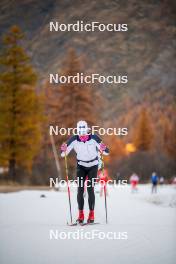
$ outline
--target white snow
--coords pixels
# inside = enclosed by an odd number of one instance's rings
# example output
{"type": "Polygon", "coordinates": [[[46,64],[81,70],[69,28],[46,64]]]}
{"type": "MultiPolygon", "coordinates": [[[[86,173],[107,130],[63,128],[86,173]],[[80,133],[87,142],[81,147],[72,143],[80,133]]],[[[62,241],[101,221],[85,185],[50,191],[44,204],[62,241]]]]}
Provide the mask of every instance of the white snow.
{"type": "MultiPolygon", "coordinates": [[[[151,194],[151,185],[140,185],[137,193],[132,193],[129,186],[119,188],[109,187],[109,195],[107,199],[108,207],[108,216],[109,222],[106,226],[105,219],[104,200],[96,191],[96,221],[102,223],[99,225],[80,227],[70,227],[65,224],[68,219],[69,221],[67,192],[41,191],[24,191],[13,193],[0,194],[0,264],[59,264],[76,264],[89,263],[113,264],[117,263],[122,264],[172,264],[176,263],[176,236],[175,232],[176,222],[176,213],[175,209],[176,201],[176,190],[171,186],[163,186],[158,188],[158,194],[151,194]],[[128,239],[120,239],[112,240],[95,238],[91,240],[85,239],[50,239],[50,229],[54,232],[74,232],[78,230],[84,234],[88,231],[105,232],[105,234],[110,231],[118,233],[127,232],[128,239]],[[46,198],[40,198],[40,194],[45,194],[46,198]]],[[[75,220],[77,215],[76,191],[72,190],[72,207],[75,220]]],[[[88,213],[88,206],[85,202],[86,216],[88,213]]]]}

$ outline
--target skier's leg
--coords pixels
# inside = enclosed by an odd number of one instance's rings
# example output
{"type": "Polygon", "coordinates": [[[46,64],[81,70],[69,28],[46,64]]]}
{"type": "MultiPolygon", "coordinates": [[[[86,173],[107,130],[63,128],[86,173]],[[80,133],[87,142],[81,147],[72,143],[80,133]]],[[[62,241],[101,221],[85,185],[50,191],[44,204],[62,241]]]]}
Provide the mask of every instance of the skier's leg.
{"type": "Polygon", "coordinates": [[[83,198],[84,192],[84,185],[86,177],[87,172],[86,171],[83,166],[79,166],[78,164],[77,171],[77,179],[78,183],[77,198],[78,206],[79,210],[83,210],[84,206],[84,196],[83,198]]]}
{"type": "Polygon", "coordinates": [[[152,182],[152,191],[151,191],[153,194],[154,190],[154,184],[152,182]]]}
{"type": "Polygon", "coordinates": [[[88,184],[87,189],[88,195],[89,211],[90,209],[89,214],[87,222],[89,223],[93,223],[94,221],[94,210],[95,202],[94,185],[97,177],[98,167],[99,166],[94,166],[90,168],[89,167],[88,176],[88,184]]]}
{"type": "Polygon", "coordinates": [[[103,195],[103,186],[101,185],[100,193],[100,197],[104,196],[103,195]]]}
{"type": "Polygon", "coordinates": [[[105,184],[106,190],[106,196],[109,196],[108,185],[109,184],[105,183],[106,185],[105,184]]]}
{"type": "Polygon", "coordinates": [[[91,167],[88,172],[88,187],[87,185],[88,199],[89,207],[90,211],[94,210],[95,202],[94,186],[95,181],[97,177],[98,168],[97,164],[96,166],[91,167]]]}
{"type": "Polygon", "coordinates": [[[86,195],[87,183],[87,175],[86,177],[84,187],[84,192],[83,196],[85,199],[86,195]]]}

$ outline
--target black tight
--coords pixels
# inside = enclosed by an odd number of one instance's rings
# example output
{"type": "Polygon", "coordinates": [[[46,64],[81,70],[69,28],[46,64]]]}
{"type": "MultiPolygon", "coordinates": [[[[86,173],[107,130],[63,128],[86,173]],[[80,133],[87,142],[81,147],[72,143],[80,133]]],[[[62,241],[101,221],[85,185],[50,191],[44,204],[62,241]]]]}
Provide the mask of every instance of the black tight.
{"type": "Polygon", "coordinates": [[[86,167],[79,165],[78,164],[77,171],[78,189],[77,198],[78,206],[79,210],[83,210],[84,206],[84,185],[86,178],[87,175],[88,179],[87,184],[88,200],[89,208],[90,210],[94,210],[95,202],[94,186],[95,180],[97,177],[98,166],[97,165],[90,167],[86,167]]]}

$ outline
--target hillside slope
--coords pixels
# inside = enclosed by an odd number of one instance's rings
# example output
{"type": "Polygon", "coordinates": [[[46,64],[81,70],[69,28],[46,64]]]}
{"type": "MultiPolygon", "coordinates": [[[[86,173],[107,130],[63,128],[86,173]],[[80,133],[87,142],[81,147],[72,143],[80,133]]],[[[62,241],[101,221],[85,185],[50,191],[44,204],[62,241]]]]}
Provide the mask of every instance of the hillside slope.
{"type": "Polygon", "coordinates": [[[150,95],[147,100],[147,105],[151,105],[153,99],[159,102],[160,106],[167,108],[168,103],[173,105],[173,98],[176,76],[175,72],[176,64],[174,56],[176,47],[174,39],[176,30],[176,26],[174,21],[175,15],[175,6],[174,1],[160,1],[152,0],[148,1],[126,0],[120,1],[116,0],[86,1],[67,1],[49,0],[43,1],[29,0],[25,0],[21,3],[14,1],[2,0],[0,4],[1,13],[0,22],[0,35],[7,31],[10,26],[14,24],[18,24],[26,34],[26,41],[25,45],[32,57],[33,62],[40,75],[39,79],[43,82],[48,79],[48,74],[52,72],[57,72],[63,67],[62,63],[69,47],[74,47],[79,55],[84,54],[85,58],[84,66],[86,73],[92,73],[97,72],[105,75],[114,74],[128,75],[129,81],[127,85],[96,85],[108,101],[104,114],[104,119],[115,119],[120,115],[129,110],[126,101],[130,101],[133,107],[146,99],[146,93],[150,95]],[[78,20],[89,21],[97,21],[105,23],[127,23],[129,28],[128,32],[115,33],[109,32],[93,32],[89,34],[85,33],[67,32],[49,32],[49,21],[56,20],[63,23],[73,23],[78,20]],[[170,96],[166,104],[164,97],[170,96]],[[160,93],[160,98],[154,95],[160,93]]]}

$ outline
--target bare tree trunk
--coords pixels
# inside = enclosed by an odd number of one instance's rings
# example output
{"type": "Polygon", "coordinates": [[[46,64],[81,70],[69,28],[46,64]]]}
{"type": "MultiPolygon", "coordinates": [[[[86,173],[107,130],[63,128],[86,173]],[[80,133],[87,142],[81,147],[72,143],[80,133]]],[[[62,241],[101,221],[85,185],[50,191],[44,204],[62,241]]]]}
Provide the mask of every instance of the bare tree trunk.
{"type": "Polygon", "coordinates": [[[58,176],[59,182],[62,178],[62,176],[61,169],[58,156],[55,143],[53,135],[50,135],[50,138],[53,152],[55,160],[57,170],[58,174],[58,176]]]}
{"type": "Polygon", "coordinates": [[[15,159],[11,158],[9,161],[9,179],[13,181],[15,181],[16,175],[16,163],[15,159]]]}

